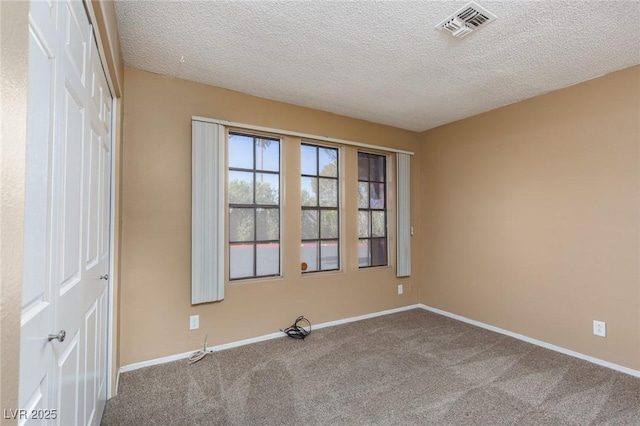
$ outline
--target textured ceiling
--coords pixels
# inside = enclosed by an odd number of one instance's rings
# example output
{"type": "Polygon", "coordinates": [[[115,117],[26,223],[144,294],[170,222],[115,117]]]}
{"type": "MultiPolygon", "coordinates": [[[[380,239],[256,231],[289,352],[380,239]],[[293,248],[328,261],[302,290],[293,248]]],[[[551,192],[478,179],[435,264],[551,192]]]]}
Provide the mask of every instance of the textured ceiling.
{"type": "Polygon", "coordinates": [[[357,118],[416,131],[421,131],[638,64],[640,59],[640,0],[477,1],[496,16],[497,20],[459,40],[433,27],[466,4],[467,0],[425,1],[206,1],[140,1],[120,0],[116,4],[124,61],[127,66],[357,118]]]}

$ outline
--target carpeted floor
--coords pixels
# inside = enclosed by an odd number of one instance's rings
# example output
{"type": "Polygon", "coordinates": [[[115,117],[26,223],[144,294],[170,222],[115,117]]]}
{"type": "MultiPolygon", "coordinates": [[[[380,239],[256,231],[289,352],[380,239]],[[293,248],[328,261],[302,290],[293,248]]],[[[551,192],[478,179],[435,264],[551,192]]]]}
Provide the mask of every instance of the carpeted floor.
{"type": "Polygon", "coordinates": [[[419,309],[313,331],[305,341],[281,338],[218,352],[191,366],[183,360],[129,372],[121,376],[118,396],[108,401],[102,421],[102,425],[414,425],[437,424],[460,425],[640,425],[640,379],[419,309]]]}

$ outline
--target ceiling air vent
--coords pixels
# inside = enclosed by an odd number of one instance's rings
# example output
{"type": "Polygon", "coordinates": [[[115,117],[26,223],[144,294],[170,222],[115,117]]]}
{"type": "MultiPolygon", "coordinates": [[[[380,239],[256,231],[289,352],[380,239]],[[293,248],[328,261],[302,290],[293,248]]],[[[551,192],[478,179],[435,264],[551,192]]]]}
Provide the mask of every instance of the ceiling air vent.
{"type": "Polygon", "coordinates": [[[457,12],[447,18],[436,26],[437,29],[451,33],[455,38],[461,38],[476,30],[477,30],[496,19],[496,16],[474,2],[471,2],[457,12]]]}

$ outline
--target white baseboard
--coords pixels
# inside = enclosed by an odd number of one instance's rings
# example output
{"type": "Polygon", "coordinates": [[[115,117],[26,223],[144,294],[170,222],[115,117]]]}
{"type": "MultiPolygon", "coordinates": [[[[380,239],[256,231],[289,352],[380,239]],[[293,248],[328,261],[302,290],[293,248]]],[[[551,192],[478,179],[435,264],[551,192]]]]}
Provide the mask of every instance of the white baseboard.
{"type": "MultiPolygon", "coordinates": [[[[312,325],[312,329],[319,329],[381,316],[419,308],[423,306],[415,304],[398,308],[386,310],[364,315],[332,321],[315,325],[312,325]]],[[[118,371],[117,380],[117,384],[119,381],[120,373],[128,372],[142,368],[188,358],[194,351],[190,351],[168,356],[140,362],[122,366],[118,371]]],[[[285,333],[277,332],[269,334],[247,339],[214,346],[207,347],[208,352],[214,352],[277,338],[284,337],[285,333]]],[[[116,384],[116,394],[118,388],[116,384]]]]}
{"type": "Polygon", "coordinates": [[[112,395],[108,398],[109,400],[112,396],[113,397],[117,396],[119,387],[120,376],[121,370],[119,368],[116,374],[116,378],[115,389],[112,393],[112,395]]]}
{"type": "Polygon", "coordinates": [[[487,324],[445,311],[422,304],[416,305],[421,308],[450,318],[476,326],[498,333],[506,335],[535,345],[577,358],[605,367],[640,378],[640,371],[629,368],[574,351],[542,341],[487,324]]]}
{"type": "Polygon", "coordinates": [[[319,329],[348,323],[372,318],[387,315],[405,311],[414,309],[422,307],[422,306],[418,304],[411,305],[387,310],[359,316],[324,323],[313,326],[313,329],[319,329]]]}
{"type": "MultiPolygon", "coordinates": [[[[463,322],[505,335],[542,347],[558,352],[637,377],[640,377],[640,371],[609,362],[526,336],[445,311],[422,304],[415,304],[402,307],[324,323],[312,325],[313,329],[320,329],[391,314],[418,308],[426,310],[463,322]]],[[[188,358],[194,351],[190,351],[173,355],[135,363],[123,366],[118,370],[116,384],[116,395],[121,373],[132,371],[142,368],[188,358]]],[[[283,333],[278,332],[215,346],[208,347],[207,351],[214,352],[277,338],[284,337],[283,333]]]]}

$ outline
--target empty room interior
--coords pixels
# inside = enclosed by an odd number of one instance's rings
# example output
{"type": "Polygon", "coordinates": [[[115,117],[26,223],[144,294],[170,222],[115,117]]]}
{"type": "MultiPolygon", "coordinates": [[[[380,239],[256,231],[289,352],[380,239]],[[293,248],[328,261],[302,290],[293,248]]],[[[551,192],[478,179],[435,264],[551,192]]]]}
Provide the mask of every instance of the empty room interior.
{"type": "Polygon", "coordinates": [[[4,424],[405,424],[640,424],[640,48],[640,1],[359,1],[68,1],[0,2],[2,46],[2,128],[1,401],[4,424]]]}

